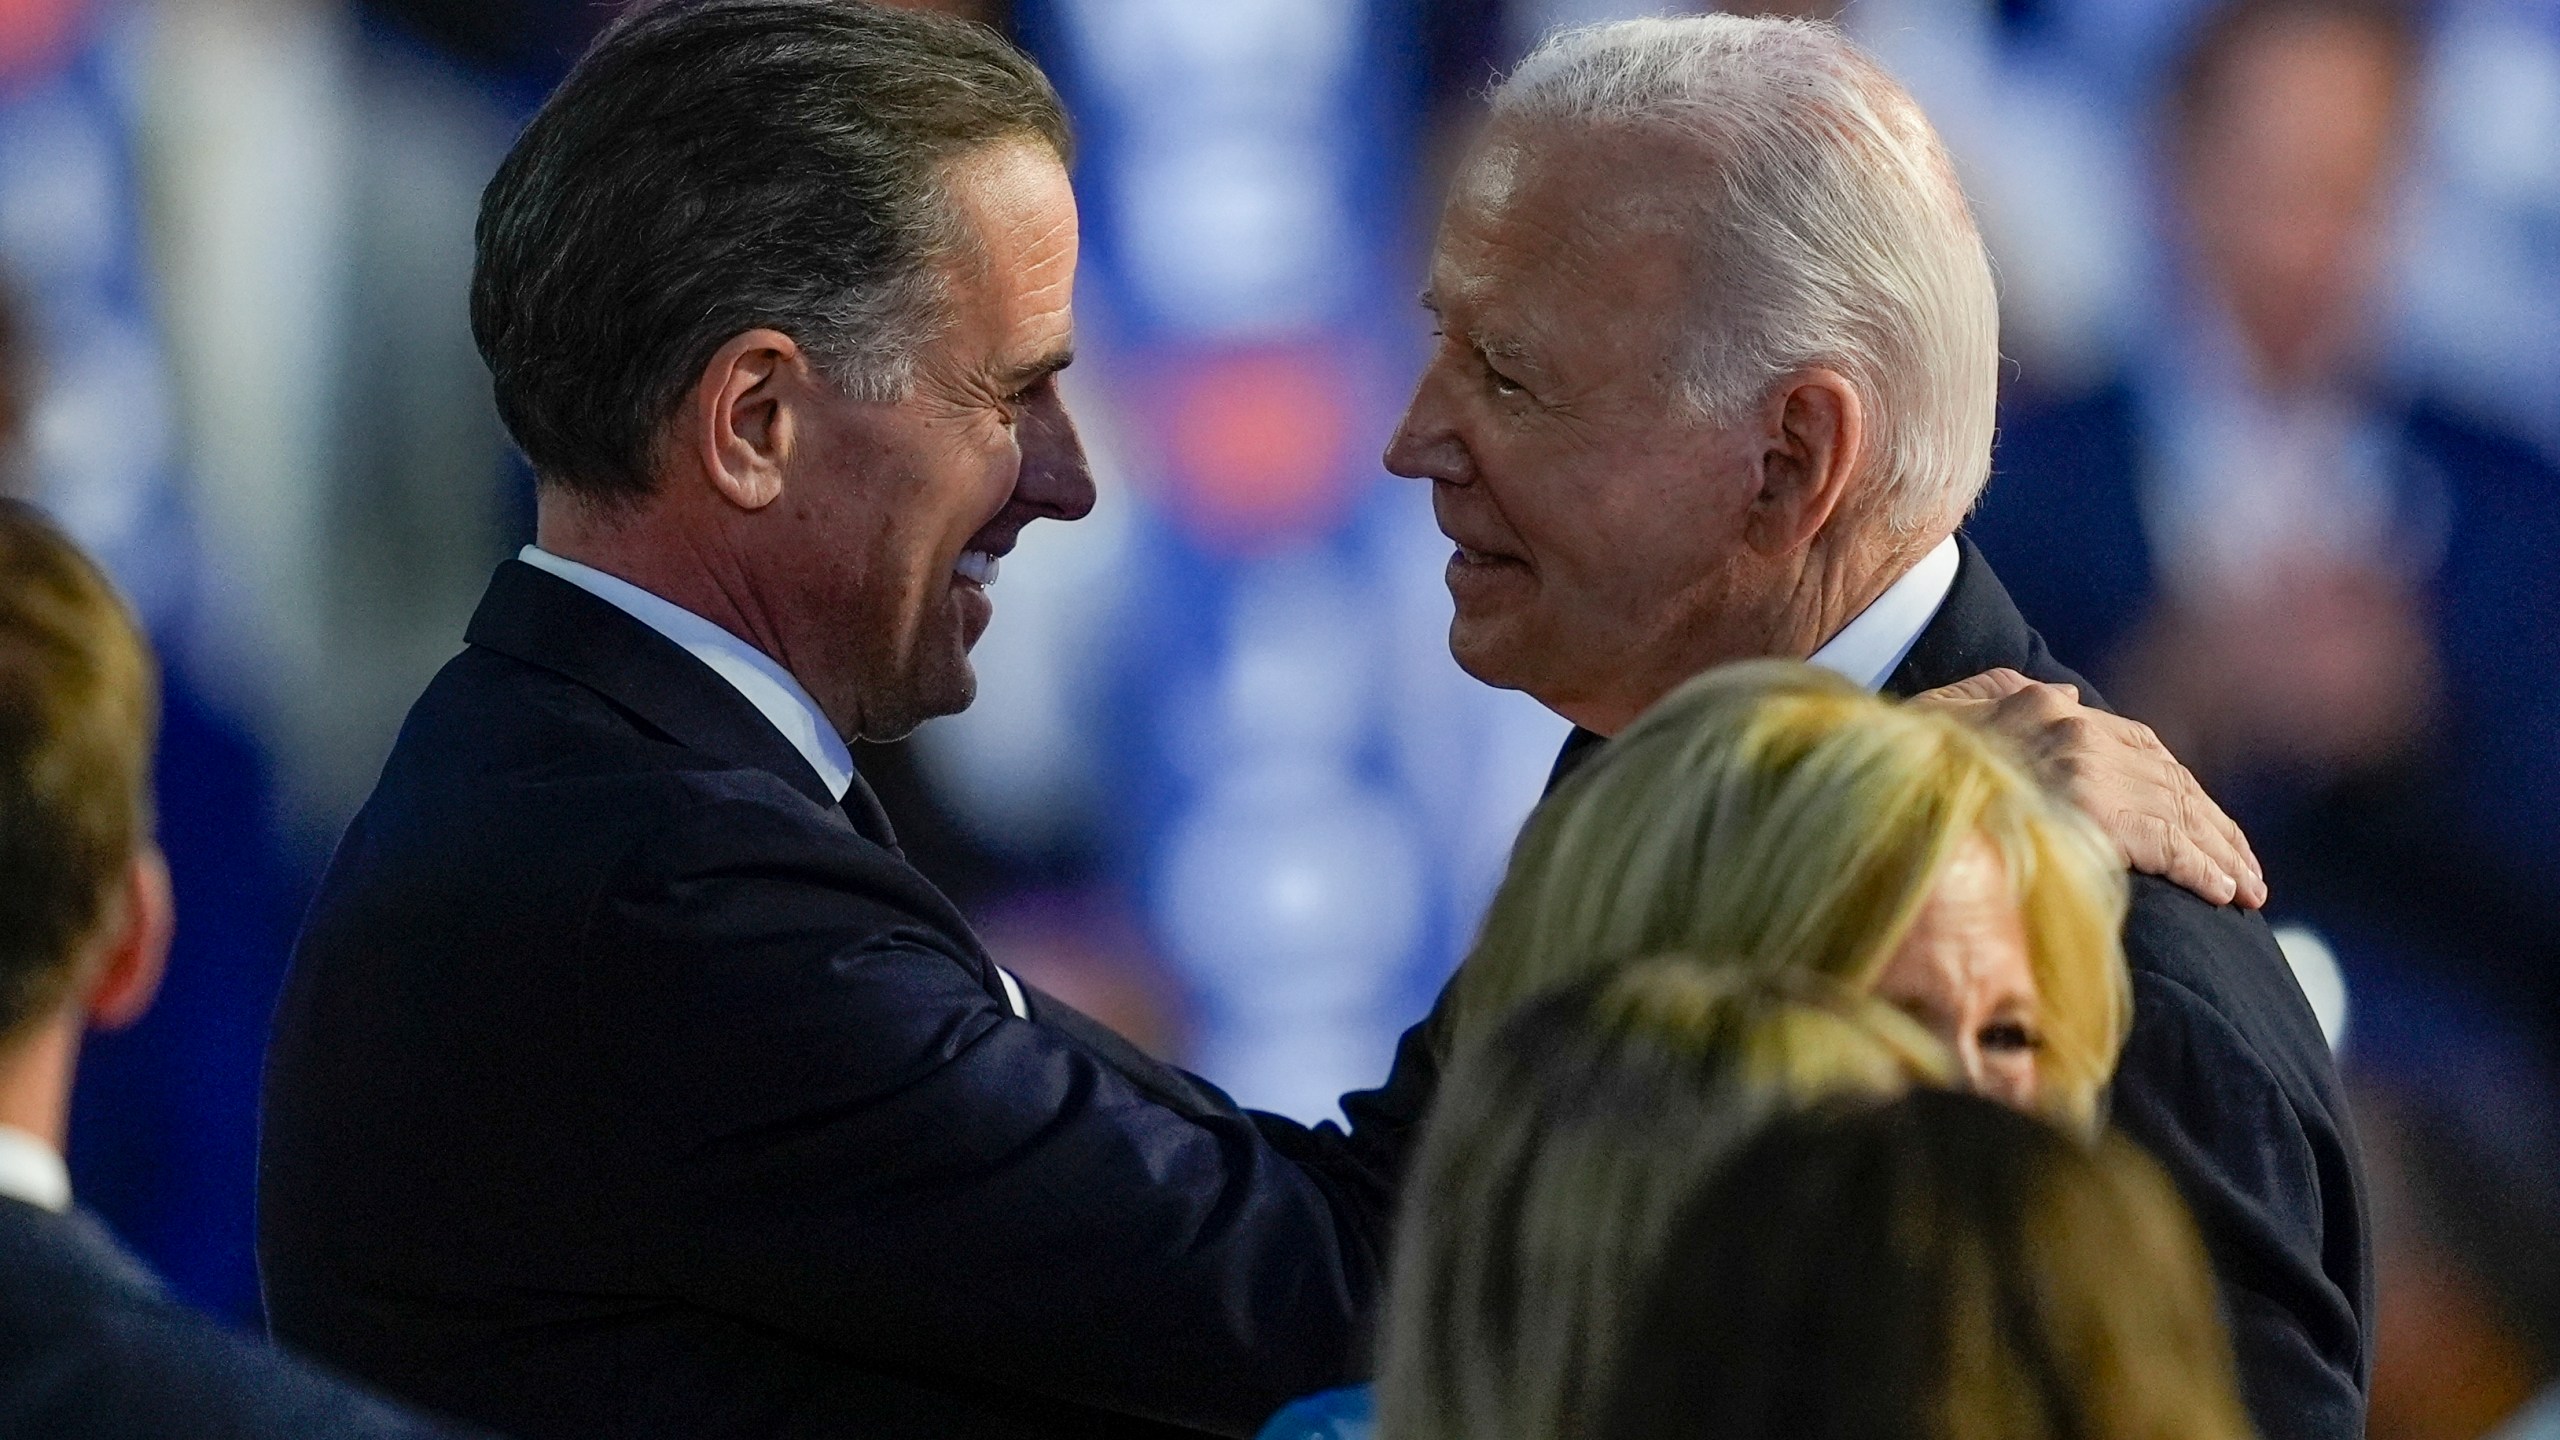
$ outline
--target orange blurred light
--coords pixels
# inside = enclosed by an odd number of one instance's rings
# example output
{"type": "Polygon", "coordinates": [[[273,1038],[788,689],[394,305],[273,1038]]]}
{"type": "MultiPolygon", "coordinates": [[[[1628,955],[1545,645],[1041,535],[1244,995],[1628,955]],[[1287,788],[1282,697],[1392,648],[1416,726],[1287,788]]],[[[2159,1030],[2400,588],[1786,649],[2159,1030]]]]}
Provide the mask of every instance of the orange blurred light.
{"type": "Polygon", "coordinates": [[[1351,404],[1347,378],[1321,355],[1309,350],[1259,351],[1218,354],[1189,367],[1167,386],[1166,457],[1174,489],[1175,510],[1203,542],[1218,548],[1250,548],[1322,531],[1335,521],[1351,497],[1345,450],[1351,404]]]}

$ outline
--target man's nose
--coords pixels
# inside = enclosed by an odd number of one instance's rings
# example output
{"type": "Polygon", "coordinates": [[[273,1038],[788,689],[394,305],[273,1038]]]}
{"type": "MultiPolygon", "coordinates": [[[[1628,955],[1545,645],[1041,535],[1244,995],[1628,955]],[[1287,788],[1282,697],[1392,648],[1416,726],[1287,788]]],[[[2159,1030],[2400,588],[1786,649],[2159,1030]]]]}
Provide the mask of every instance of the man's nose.
{"type": "Polygon", "coordinates": [[[1015,499],[1043,516],[1061,520],[1078,520],[1089,514],[1098,498],[1089,465],[1072,418],[1053,388],[1027,405],[1018,437],[1023,459],[1015,499]]]}
{"type": "Polygon", "coordinates": [[[1464,483],[1472,478],[1472,458],[1455,424],[1454,408],[1448,400],[1440,366],[1435,362],[1418,380],[1412,398],[1385,451],[1382,463],[1391,473],[1408,478],[1464,483]]]}

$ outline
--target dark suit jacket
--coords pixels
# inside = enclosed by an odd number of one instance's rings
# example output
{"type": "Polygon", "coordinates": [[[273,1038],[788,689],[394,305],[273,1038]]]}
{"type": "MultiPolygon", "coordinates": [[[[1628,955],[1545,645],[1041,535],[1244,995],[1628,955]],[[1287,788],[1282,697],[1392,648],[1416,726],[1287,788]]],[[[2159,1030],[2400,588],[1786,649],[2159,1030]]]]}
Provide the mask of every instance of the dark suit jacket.
{"type": "Polygon", "coordinates": [[[1029,1021],[1011,1015],[992,965],[960,915],[903,857],[861,781],[841,809],[782,736],[723,680],[652,630],[572,584],[514,561],[498,571],[457,656],[413,707],[376,789],[335,854],[299,941],[271,1049],[261,1153],[260,1262],[277,1333],[400,1394],[531,1437],[1008,1437],[1248,1434],[1284,1401],[1364,1374],[1391,1182],[1429,1080],[1360,1101],[1354,1136],[1240,1111],[1213,1087],[1147,1059],[1091,1021],[1035,992],[1029,1021]]]}
{"type": "MultiPolygon", "coordinates": [[[[2191,1208],[2220,1281],[2247,1407],[2265,1440],[2361,1440],[2370,1370],[2371,1243],[2360,1157],[2335,1067],[2312,1012],[2261,918],[2233,907],[2216,908],[2165,881],[2135,875],[2124,939],[2135,999],[2135,1021],[2110,1094],[2110,1118],[2162,1162],[2191,1208]]],[[[2094,687],[2054,658],[1969,540],[1960,540],[1962,561],[1949,597],[1884,688],[1902,698],[1999,667],[2079,687],[2085,703],[2104,705],[2094,687]]],[[[1559,763],[1559,776],[1598,746],[1597,738],[1578,731],[1559,763]]]]}
{"type": "Polygon", "coordinates": [[[0,1435],[46,1440],[461,1440],[460,1432],[436,1426],[228,1330],[163,1296],[150,1274],[84,1213],[61,1215],[0,1197],[0,1435]]]}

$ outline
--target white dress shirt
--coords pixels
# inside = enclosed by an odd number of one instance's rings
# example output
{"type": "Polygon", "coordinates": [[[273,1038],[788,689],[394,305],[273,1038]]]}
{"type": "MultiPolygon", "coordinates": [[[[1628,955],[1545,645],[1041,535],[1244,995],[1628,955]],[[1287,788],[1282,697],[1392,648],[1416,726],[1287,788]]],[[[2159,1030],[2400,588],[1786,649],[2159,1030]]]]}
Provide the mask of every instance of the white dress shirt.
{"type": "Polygon", "coordinates": [[[71,1198],[70,1178],[62,1155],[51,1145],[35,1135],[15,1127],[0,1125],[0,1195],[57,1213],[68,1210],[71,1198]]]}
{"type": "Polygon", "coordinates": [[[1879,691],[1944,604],[1956,577],[1960,559],[1957,541],[1949,535],[1808,658],[1810,663],[1830,669],[1872,692],[1879,691]]]}
{"type": "Polygon", "coordinates": [[[778,662],[720,626],[635,585],[594,568],[528,544],[517,558],[582,588],[631,615],[703,662],[747,699],[805,759],[833,797],[841,801],[856,774],[848,747],[806,691],[778,662]]]}
{"type": "MultiPolygon", "coordinates": [[[[841,802],[854,780],[855,771],[849,748],[802,686],[777,661],[725,629],[661,597],[600,570],[529,545],[520,550],[518,559],[572,583],[615,606],[693,655],[745,697],[806,760],[831,795],[841,802]]],[[[1028,1019],[1027,1002],[1017,980],[999,966],[993,967],[1015,1016],[1028,1019]]]]}

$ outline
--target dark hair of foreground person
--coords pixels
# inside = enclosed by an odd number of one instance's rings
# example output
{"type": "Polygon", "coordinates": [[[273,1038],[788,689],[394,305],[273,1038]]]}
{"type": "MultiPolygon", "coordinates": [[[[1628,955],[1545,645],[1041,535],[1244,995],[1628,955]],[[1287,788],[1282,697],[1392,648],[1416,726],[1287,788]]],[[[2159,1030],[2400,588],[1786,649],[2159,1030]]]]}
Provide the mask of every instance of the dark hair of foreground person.
{"type": "Polygon", "coordinates": [[[2128,1143],[2110,1136],[2093,1147],[1991,1101],[1945,1091],[1917,1091],[1887,1105],[1833,1105],[1775,1118],[1726,1162],[1677,1221],[1620,1369],[1602,1440],[1916,1440],[2242,1440],[2251,1433],[2236,1399],[2231,1355],[2194,1227],[2159,1170],[2128,1143]]]}

